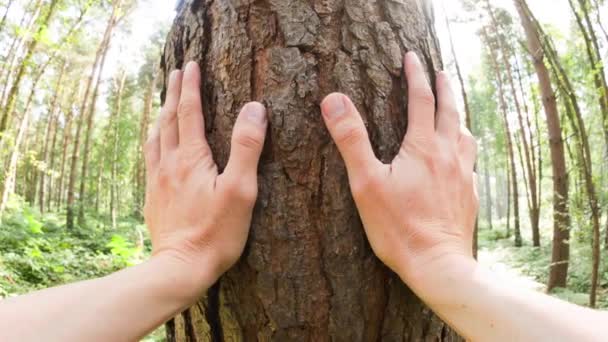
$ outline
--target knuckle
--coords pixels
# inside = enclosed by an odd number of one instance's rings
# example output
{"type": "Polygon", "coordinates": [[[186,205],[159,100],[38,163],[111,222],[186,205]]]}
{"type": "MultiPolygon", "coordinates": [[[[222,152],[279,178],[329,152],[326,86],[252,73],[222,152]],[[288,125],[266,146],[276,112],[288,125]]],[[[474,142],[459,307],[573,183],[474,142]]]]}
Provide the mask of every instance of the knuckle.
{"type": "Polygon", "coordinates": [[[426,88],[416,88],[412,90],[412,94],[413,100],[421,104],[429,106],[434,106],[436,101],[433,92],[426,88]]]}
{"type": "Polygon", "coordinates": [[[167,127],[171,125],[176,119],[176,115],[177,113],[173,110],[164,108],[162,111],[160,122],[161,127],[167,127]]]}
{"type": "Polygon", "coordinates": [[[225,183],[224,193],[227,197],[233,200],[250,203],[254,201],[257,197],[258,191],[257,186],[257,182],[248,182],[237,180],[230,180],[225,183]]]}
{"type": "Polygon", "coordinates": [[[157,176],[158,185],[163,188],[168,186],[171,182],[173,178],[173,170],[165,165],[161,165],[158,171],[157,176]]]}
{"type": "Polygon", "coordinates": [[[235,141],[237,145],[249,150],[253,150],[255,151],[260,150],[263,146],[263,137],[258,134],[253,134],[251,131],[246,134],[240,134],[235,137],[235,141]]]}
{"type": "Polygon", "coordinates": [[[340,145],[354,145],[362,141],[367,138],[367,131],[361,127],[354,124],[350,123],[344,125],[339,129],[336,140],[336,143],[340,145]]]}
{"type": "Polygon", "coordinates": [[[198,106],[190,100],[184,100],[179,103],[178,108],[178,114],[179,118],[185,118],[193,115],[202,114],[203,113],[199,113],[198,106]]]}
{"type": "Polygon", "coordinates": [[[351,187],[353,195],[358,198],[378,189],[382,186],[382,180],[379,176],[372,172],[367,172],[362,174],[351,182],[351,187]]]}

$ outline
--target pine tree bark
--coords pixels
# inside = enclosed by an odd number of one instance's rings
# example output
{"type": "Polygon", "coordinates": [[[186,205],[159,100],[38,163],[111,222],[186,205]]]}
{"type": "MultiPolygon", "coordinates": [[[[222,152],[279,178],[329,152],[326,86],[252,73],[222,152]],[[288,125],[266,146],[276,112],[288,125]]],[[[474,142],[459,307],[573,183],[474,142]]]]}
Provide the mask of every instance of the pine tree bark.
{"type": "Polygon", "coordinates": [[[331,91],[342,91],[351,96],[362,112],[378,157],[385,161],[392,160],[406,131],[406,86],[402,71],[402,57],[407,50],[415,50],[421,55],[433,84],[435,71],[441,68],[440,54],[433,26],[430,2],[418,0],[388,1],[351,0],[207,0],[182,2],[167,42],[162,65],[165,78],[172,69],[181,67],[189,60],[198,61],[203,68],[204,86],[201,90],[205,110],[207,135],[221,170],[226,164],[232,127],[240,106],[251,100],[263,101],[268,107],[270,130],[260,167],[260,189],[248,246],[240,262],[209,291],[206,298],[167,324],[168,341],[376,341],[430,340],[455,341],[461,339],[426,308],[402,282],[375,258],[366,240],[349,188],[344,165],[322,122],[318,103],[331,91]]]}
{"type": "Polygon", "coordinates": [[[514,0],[526,37],[530,55],[533,61],[538,80],[548,128],[553,176],[553,215],[554,227],[552,255],[548,285],[549,290],[558,287],[566,287],[569,259],[570,220],[568,198],[568,177],[565,158],[565,153],[559,113],[549,71],[545,62],[545,53],[542,46],[540,35],[531,18],[531,13],[525,0],[514,0]]]}

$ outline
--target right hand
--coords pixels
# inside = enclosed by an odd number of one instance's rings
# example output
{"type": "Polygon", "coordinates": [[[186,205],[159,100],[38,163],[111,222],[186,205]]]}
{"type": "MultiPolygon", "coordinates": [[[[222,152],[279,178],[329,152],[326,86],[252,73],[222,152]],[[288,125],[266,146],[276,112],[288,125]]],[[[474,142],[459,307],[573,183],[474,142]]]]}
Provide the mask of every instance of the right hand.
{"type": "Polygon", "coordinates": [[[365,127],[360,115],[350,99],[342,94],[330,94],[321,105],[325,122],[343,157],[347,168],[352,192],[363,222],[370,243],[377,256],[425,300],[432,301],[438,294],[437,286],[444,286],[437,277],[456,270],[459,266],[474,261],[472,254],[472,235],[478,207],[478,199],[474,178],[474,167],[476,156],[476,142],[468,130],[461,126],[454,95],[445,73],[439,73],[437,79],[438,102],[437,123],[435,119],[435,99],[418,57],[413,52],[405,56],[405,71],[409,87],[409,127],[402,146],[391,165],[382,164],[375,156],[365,127]]]}

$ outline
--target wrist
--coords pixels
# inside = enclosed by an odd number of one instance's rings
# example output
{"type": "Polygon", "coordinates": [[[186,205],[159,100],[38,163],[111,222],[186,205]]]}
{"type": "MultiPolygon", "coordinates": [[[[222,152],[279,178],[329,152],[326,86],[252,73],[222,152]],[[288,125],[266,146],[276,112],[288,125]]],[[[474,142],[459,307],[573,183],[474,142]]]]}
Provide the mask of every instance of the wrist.
{"type": "Polygon", "coordinates": [[[211,259],[209,255],[190,256],[175,250],[166,250],[156,253],[150,261],[158,264],[160,274],[171,279],[167,286],[176,294],[178,300],[182,302],[184,306],[189,306],[203,296],[206,291],[216,282],[220,275],[211,259]]]}
{"type": "Polygon", "coordinates": [[[474,281],[479,266],[476,260],[470,256],[458,254],[452,254],[437,258],[429,258],[427,261],[419,263],[415,266],[404,267],[397,272],[400,277],[426,304],[432,307],[441,306],[445,306],[460,305],[471,287],[471,282],[474,281]]]}

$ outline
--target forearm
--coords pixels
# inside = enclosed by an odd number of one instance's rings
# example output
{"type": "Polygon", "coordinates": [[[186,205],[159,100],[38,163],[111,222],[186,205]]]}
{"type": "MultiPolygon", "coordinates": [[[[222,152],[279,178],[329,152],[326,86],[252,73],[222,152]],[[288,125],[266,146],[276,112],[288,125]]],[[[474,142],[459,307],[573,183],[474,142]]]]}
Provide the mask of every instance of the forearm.
{"type": "MultiPolygon", "coordinates": [[[[175,288],[184,282],[184,265],[172,257],[163,255],[155,257],[145,263],[102,278],[36,292],[32,294],[3,301],[0,306],[0,340],[13,341],[39,341],[42,337],[48,341],[136,341],[187,307],[197,295],[175,288]]],[[[193,278],[192,285],[196,282],[193,278]]]]}
{"type": "Polygon", "coordinates": [[[436,280],[443,288],[441,296],[434,297],[424,292],[423,297],[436,313],[452,326],[463,336],[472,341],[539,341],[543,340],[560,341],[598,341],[604,338],[605,332],[600,331],[608,322],[608,314],[577,306],[543,294],[522,288],[484,269],[472,260],[464,265],[460,265],[458,271],[439,275],[436,280]]]}

